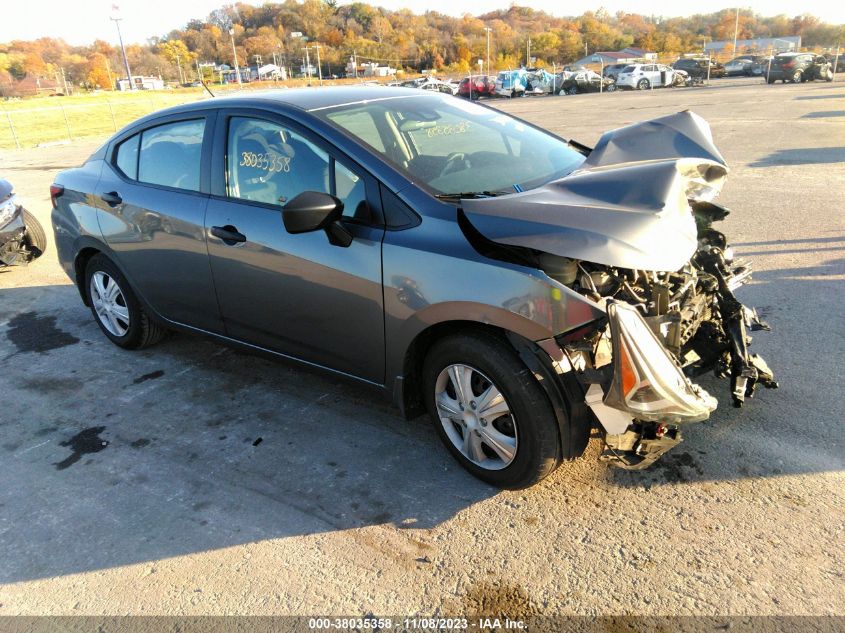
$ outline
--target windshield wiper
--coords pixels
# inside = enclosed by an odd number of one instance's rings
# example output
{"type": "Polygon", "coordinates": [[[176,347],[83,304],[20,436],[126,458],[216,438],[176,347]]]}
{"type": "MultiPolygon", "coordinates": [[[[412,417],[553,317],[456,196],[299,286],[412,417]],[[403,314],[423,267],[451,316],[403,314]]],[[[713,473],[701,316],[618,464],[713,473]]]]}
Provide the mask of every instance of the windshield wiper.
{"type": "Polygon", "coordinates": [[[446,193],[436,194],[435,197],[439,199],[472,199],[494,197],[501,194],[500,192],[488,191],[480,191],[478,192],[464,192],[446,193]]]}

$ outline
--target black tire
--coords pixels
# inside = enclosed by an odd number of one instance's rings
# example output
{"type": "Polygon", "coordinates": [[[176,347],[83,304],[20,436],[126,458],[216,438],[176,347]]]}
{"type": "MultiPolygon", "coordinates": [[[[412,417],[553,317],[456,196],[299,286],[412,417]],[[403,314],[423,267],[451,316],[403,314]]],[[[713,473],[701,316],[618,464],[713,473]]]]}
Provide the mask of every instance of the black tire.
{"type": "Polygon", "coordinates": [[[637,83],[637,89],[642,90],[646,90],[650,89],[651,85],[649,80],[644,78],[637,83]]]}
{"type": "Polygon", "coordinates": [[[803,77],[803,72],[800,70],[796,70],[793,74],[791,78],[791,82],[796,84],[800,83],[804,80],[803,77]]]}
{"type": "Polygon", "coordinates": [[[551,404],[534,376],[518,357],[512,347],[494,335],[484,332],[473,332],[447,337],[437,342],[429,351],[423,365],[423,387],[426,406],[441,440],[456,460],[475,477],[500,488],[519,489],[530,486],[552,473],[560,462],[560,433],[551,404]],[[510,464],[499,470],[486,469],[472,462],[459,450],[448,436],[438,414],[435,399],[437,377],[444,369],[453,364],[468,365],[486,375],[501,392],[510,408],[516,430],[516,452],[510,464]]]}
{"type": "Polygon", "coordinates": [[[575,95],[579,93],[579,90],[577,86],[573,84],[573,85],[566,89],[566,93],[569,95],[575,95]]]}
{"type": "Polygon", "coordinates": [[[777,79],[772,78],[768,78],[767,81],[768,84],[774,84],[776,80],[777,79]]]}
{"type": "Polygon", "coordinates": [[[97,254],[90,259],[86,267],[85,276],[85,291],[89,301],[92,313],[96,322],[104,334],[116,345],[124,349],[137,350],[150,346],[161,340],[166,333],[165,329],[151,319],[138,300],[127,280],[116,266],[104,254],[97,254]],[[128,310],[129,320],[129,326],[123,335],[116,335],[108,330],[97,313],[91,293],[91,280],[96,272],[102,272],[116,282],[124,300],[125,306],[128,310]]]}
{"type": "Polygon", "coordinates": [[[22,212],[23,220],[26,227],[26,235],[31,249],[33,253],[33,259],[41,256],[46,251],[47,245],[47,240],[45,232],[39,221],[27,210],[23,208],[22,212]]]}

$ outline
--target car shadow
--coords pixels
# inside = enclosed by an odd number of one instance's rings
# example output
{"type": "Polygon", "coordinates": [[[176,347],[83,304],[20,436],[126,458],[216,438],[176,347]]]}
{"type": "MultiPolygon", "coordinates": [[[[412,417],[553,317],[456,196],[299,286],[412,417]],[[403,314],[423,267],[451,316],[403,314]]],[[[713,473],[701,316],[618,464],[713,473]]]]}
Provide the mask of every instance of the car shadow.
{"type": "Polygon", "coordinates": [[[783,149],[777,150],[767,156],[750,163],[748,167],[758,168],[782,165],[821,164],[825,164],[845,162],[845,147],[826,147],[824,148],[805,148],[783,149]]]}
{"type": "MultiPolygon", "coordinates": [[[[4,407],[0,422],[0,461],[2,525],[0,582],[15,582],[151,561],[260,541],[385,525],[406,533],[436,527],[470,507],[502,493],[468,475],[448,456],[427,418],[404,421],[380,394],[353,382],[295,365],[241,353],[202,338],[176,334],[140,353],[122,351],[106,340],[70,285],[0,290],[0,358],[4,358],[4,407]]],[[[842,428],[833,412],[841,408],[838,363],[843,351],[841,337],[827,340],[825,319],[841,314],[842,280],[808,280],[795,278],[844,271],[842,259],[816,269],[763,271],[739,296],[750,305],[757,305],[776,331],[755,336],[754,349],[770,362],[783,388],[761,393],[741,411],[728,407],[727,382],[708,377],[700,382],[723,402],[710,421],[687,426],[686,440],[648,471],[626,472],[597,462],[599,441],[593,440],[585,456],[564,466],[540,487],[588,486],[610,496],[618,486],[661,492],[693,482],[722,482],[842,470],[842,428]]]]}
{"type": "Polygon", "coordinates": [[[845,117],[845,110],[837,110],[835,111],[816,111],[805,114],[800,118],[828,118],[845,117]]]}
{"type": "MultiPolygon", "coordinates": [[[[736,248],[751,246],[780,245],[803,244],[815,244],[841,242],[845,242],[845,234],[837,236],[812,238],[788,239],[764,241],[732,242],[732,246],[736,248]]],[[[749,254],[743,250],[744,255],[749,254]]]]}
{"type": "Polygon", "coordinates": [[[254,541],[388,524],[398,528],[425,529],[438,525],[471,506],[500,492],[467,474],[449,457],[427,417],[406,422],[378,390],[294,364],[242,353],[196,336],[173,334],[154,347],[134,353],[120,350],[105,339],[71,285],[33,288],[0,289],[0,358],[5,359],[3,412],[0,416],[0,475],[6,484],[0,498],[3,513],[0,582],[11,582],[154,560],[254,541]],[[14,305],[30,306],[25,312],[15,313],[14,305]]]}
{"type": "MultiPolygon", "coordinates": [[[[839,94],[824,94],[820,95],[808,95],[796,96],[792,98],[795,100],[811,100],[834,99],[841,99],[843,95],[839,94]]],[[[815,89],[828,89],[832,88],[842,90],[844,86],[837,85],[835,86],[815,86],[815,89]]]]}

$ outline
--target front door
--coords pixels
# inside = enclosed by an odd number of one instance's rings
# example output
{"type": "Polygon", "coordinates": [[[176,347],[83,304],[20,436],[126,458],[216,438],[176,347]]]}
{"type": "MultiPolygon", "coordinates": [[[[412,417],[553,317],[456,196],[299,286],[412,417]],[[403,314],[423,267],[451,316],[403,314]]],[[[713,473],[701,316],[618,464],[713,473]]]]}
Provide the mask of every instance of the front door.
{"type": "Polygon", "coordinates": [[[208,251],[221,314],[230,337],[380,384],[384,383],[384,320],[382,294],[381,244],[384,233],[376,182],[348,161],[332,155],[304,131],[283,120],[248,116],[220,117],[226,133],[217,134],[217,142],[226,145],[214,169],[225,170],[225,194],[211,197],[206,216],[208,251]],[[282,205],[301,192],[310,190],[332,193],[344,201],[344,223],[355,237],[349,247],[333,246],[323,231],[289,235],[282,221],[282,205]]]}

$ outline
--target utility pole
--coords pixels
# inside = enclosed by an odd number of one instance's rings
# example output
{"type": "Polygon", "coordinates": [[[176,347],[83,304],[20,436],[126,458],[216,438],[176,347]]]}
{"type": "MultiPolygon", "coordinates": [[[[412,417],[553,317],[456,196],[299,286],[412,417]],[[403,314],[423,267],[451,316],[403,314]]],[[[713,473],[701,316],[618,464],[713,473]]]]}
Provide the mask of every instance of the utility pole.
{"type": "Polygon", "coordinates": [[[177,66],[179,74],[180,82],[182,84],[186,83],[184,74],[182,70],[181,63],[181,57],[178,53],[176,56],[177,66]]]}
{"type": "Polygon", "coordinates": [[[491,72],[490,63],[490,36],[492,29],[491,27],[484,27],[486,34],[487,53],[486,57],[487,67],[487,72],[488,76],[491,72]]]}
{"type": "Polygon", "coordinates": [[[736,11],[735,27],[735,31],[733,43],[733,55],[735,56],[737,53],[737,48],[736,50],[737,44],[738,28],[739,12],[739,8],[737,8],[736,11]]]}
{"type": "Polygon", "coordinates": [[[526,63],[526,67],[530,67],[531,63],[530,61],[530,57],[531,39],[529,34],[527,41],[527,46],[526,63]]]}
{"type": "Polygon", "coordinates": [[[110,66],[110,61],[107,57],[106,60],[106,68],[109,79],[110,88],[113,92],[115,89],[115,85],[113,79],[112,72],[110,66]]]}
{"type": "Polygon", "coordinates": [[[230,28],[229,31],[232,47],[235,67],[237,78],[238,84],[241,85],[242,84],[242,80],[239,67],[237,55],[234,38],[234,28],[230,28]]]}
{"type": "Polygon", "coordinates": [[[316,49],[317,53],[318,74],[319,78],[319,83],[321,87],[323,83],[321,64],[320,53],[321,45],[314,45],[312,48],[316,49]]]}
{"type": "Polygon", "coordinates": [[[123,19],[114,15],[110,19],[115,22],[118,34],[127,77],[128,86],[129,90],[134,90],[134,85],[132,81],[131,72],[125,47],[123,42],[119,22],[123,19]]]}
{"type": "Polygon", "coordinates": [[[68,96],[68,88],[67,81],[64,69],[65,68],[61,67],[61,72],[62,82],[64,89],[64,94],[68,96]]]}
{"type": "Polygon", "coordinates": [[[311,80],[312,75],[311,72],[310,58],[309,51],[309,47],[305,46],[302,50],[304,50],[306,54],[306,72],[308,79],[308,84],[309,88],[312,85],[311,80]]]}

